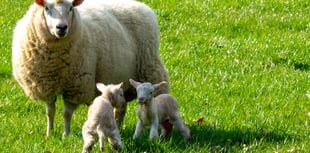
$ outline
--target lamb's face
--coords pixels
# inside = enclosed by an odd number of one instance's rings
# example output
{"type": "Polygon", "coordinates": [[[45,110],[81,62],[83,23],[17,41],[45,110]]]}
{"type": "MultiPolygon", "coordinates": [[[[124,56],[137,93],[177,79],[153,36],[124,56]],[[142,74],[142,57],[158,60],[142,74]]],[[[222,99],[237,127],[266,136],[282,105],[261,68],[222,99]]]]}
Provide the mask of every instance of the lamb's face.
{"type": "Polygon", "coordinates": [[[123,89],[119,86],[113,86],[115,87],[111,88],[112,98],[111,97],[112,101],[111,101],[113,106],[118,107],[120,107],[124,105],[125,103],[126,105],[126,101],[124,96],[123,89]]]}
{"type": "Polygon", "coordinates": [[[139,85],[138,85],[136,89],[137,93],[137,97],[138,101],[140,104],[144,104],[153,98],[155,90],[154,86],[150,83],[143,83],[139,85]]]}
{"type": "Polygon", "coordinates": [[[46,24],[49,30],[50,34],[58,38],[66,37],[70,29],[72,23],[74,11],[74,7],[82,3],[84,1],[82,0],[76,0],[72,1],[64,0],[36,0],[36,3],[41,6],[44,7],[44,15],[46,22],[46,24]]]}
{"type": "Polygon", "coordinates": [[[113,107],[120,107],[125,105],[126,103],[125,97],[124,96],[122,86],[123,88],[123,83],[121,83],[117,85],[110,84],[108,85],[107,86],[102,83],[96,83],[96,86],[98,90],[102,92],[103,96],[108,98],[111,103],[113,107]]]}
{"type": "Polygon", "coordinates": [[[136,81],[132,79],[129,79],[130,84],[134,87],[136,88],[138,102],[141,104],[144,104],[151,101],[152,97],[153,98],[157,91],[158,91],[167,86],[168,83],[165,81],[163,81],[157,84],[154,84],[154,85],[148,82],[142,83],[136,81]]]}

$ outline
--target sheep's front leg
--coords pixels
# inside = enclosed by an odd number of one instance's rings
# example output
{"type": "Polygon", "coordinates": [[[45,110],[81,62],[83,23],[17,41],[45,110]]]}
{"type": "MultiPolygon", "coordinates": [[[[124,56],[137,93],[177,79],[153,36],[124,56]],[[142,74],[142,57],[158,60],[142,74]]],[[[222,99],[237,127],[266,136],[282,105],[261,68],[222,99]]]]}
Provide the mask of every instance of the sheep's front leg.
{"type": "Polygon", "coordinates": [[[121,131],[122,127],[124,121],[125,113],[126,115],[127,101],[126,103],[118,108],[114,109],[114,117],[117,123],[118,128],[119,128],[121,131]]]}
{"type": "Polygon", "coordinates": [[[55,102],[51,102],[53,103],[45,103],[46,107],[47,124],[47,128],[46,135],[47,137],[50,136],[54,123],[53,125],[55,113],[55,102]]]}
{"type": "Polygon", "coordinates": [[[64,110],[64,116],[63,114],[64,120],[64,131],[63,135],[64,135],[68,136],[70,132],[70,125],[73,112],[77,107],[79,105],[68,103],[69,102],[65,102],[64,108],[63,112],[64,110]]]}
{"type": "Polygon", "coordinates": [[[152,123],[150,129],[150,137],[149,135],[150,139],[150,140],[157,139],[158,139],[158,129],[159,123],[158,118],[155,118],[152,123]]]}
{"type": "Polygon", "coordinates": [[[135,139],[139,137],[143,131],[144,126],[143,125],[140,119],[138,119],[138,121],[136,125],[135,133],[134,134],[133,139],[135,139]]]}

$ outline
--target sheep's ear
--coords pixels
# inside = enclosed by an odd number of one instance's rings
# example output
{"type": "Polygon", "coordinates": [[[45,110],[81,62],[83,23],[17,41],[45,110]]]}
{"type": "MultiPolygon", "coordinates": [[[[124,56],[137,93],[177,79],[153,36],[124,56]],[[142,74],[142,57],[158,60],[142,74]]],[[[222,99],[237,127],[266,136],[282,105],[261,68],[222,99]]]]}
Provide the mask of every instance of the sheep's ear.
{"type": "Polygon", "coordinates": [[[44,6],[45,4],[45,0],[35,0],[36,4],[41,5],[39,6],[44,6]]]}
{"type": "Polygon", "coordinates": [[[159,83],[154,85],[153,86],[156,91],[158,91],[167,86],[168,83],[165,81],[163,81],[159,83]]]}
{"type": "Polygon", "coordinates": [[[84,0],[73,0],[72,3],[72,4],[74,7],[79,5],[83,3],[84,0]]]}
{"type": "Polygon", "coordinates": [[[103,90],[104,90],[106,86],[102,83],[96,83],[96,86],[99,91],[103,92],[103,90]]]}
{"type": "Polygon", "coordinates": [[[137,86],[141,84],[142,83],[132,80],[134,79],[129,79],[130,84],[134,87],[137,88],[137,86]]]}

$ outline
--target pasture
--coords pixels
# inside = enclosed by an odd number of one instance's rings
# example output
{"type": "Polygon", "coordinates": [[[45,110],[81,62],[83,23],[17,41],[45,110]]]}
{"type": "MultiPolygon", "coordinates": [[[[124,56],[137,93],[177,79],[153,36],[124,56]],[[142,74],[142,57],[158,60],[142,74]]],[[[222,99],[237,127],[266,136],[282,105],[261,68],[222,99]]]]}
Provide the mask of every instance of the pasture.
{"type": "MultiPolygon", "coordinates": [[[[137,119],[136,112],[139,104],[135,101],[129,103],[121,136],[124,148],[123,152],[250,152],[310,152],[310,134],[309,130],[310,114],[310,2],[306,0],[221,0],[141,0],[153,9],[158,18],[160,30],[160,55],[170,74],[171,94],[178,99],[182,118],[189,126],[192,134],[192,144],[186,144],[180,134],[174,129],[171,139],[152,142],[148,141],[147,130],[141,139],[136,140],[132,139],[137,119]]],[[[0,5],[0,152],[4,153],[23,152],[81,152],[83,144],[81,129],[87,117],[88,106],[82,104],[74,113],[71,124],[71,135],[67,137],[62,137],[63,123],[62,113],[63,105],[61,96],[57,100],[54,132],[47,139],[43,134],[46,130],[45,104],[29,99],[14,79],[12,74],[11,51],[12,34],[15,24],[26,12],[33,0],[18,1],[2,0],[0,5]]],[[[99,146],[97,142],[92,152],[99,152],[99,146]]],[[[113,151],[106,141],[106,151],[113,151]]]]}

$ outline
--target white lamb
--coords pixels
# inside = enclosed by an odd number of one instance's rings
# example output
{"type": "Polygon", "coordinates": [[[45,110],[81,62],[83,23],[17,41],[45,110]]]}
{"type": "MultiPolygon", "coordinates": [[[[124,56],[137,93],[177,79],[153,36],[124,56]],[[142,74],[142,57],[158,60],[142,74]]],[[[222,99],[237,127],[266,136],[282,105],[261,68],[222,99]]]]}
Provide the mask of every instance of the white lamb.
{"type": "Polygon", "coordinates": [[[154,95],[160,90],[164,88],[167,84],[167,82],[163,81],[159,83],[154,85],[148,82],[142,83],[129,79],[131,85],[136,88],[138,101],[140,104],[137,114],[138,116],[138,120],[135,132],[133,137],[134,139],[140,136],[143,131],[144,125],[150,125],[150,139],[158,138],[158,126],[161,126],[162,135],[166,137],[170,136],[172,129],[173,124],[181,133],[185,139],[185,140],[190,141],[191,137],[190,135],[190,131],[187,125],[183,123],[179,113],[178,104],[177,100],[169,94],[161,94],[154,98],[154,95]]]}
{"type": "Polygon", "coordinates": [[[88,113],[88,118],[83,127],[82,132],[84,141],[83,152],[89,152],[94,144],[95,142],[95,136],[99,136],[100,149],[104,152],[104,141],[105,137],[108,137],[109,142],[114,149],[122,149],[122,145],[119,132],[113,113],[113,108],[120,107],[126,103],[123,93],[122,87],[123,83],[116,85],[109,85],[105,86],[105,85],[101,83],[96,83],[98,90],[102,92],[102,95],[97,97],[89,108],[88,113]]]}
{"type": "MultiPolygon", "coordinates": [[[[25,16],[18,22],[14,31],[12,53],[13,73],[15,78],[29,97],[35,100],[43,101],[46,105],[47,125],[46,135],[49,136],[53,127],[55,111],[55,103],[57,96],[63,96],[64,104],[64,135],[70,134],[70,123],[73,112],[79,104],[88,103],[96,96],[96,82],[102,82],[106,84],[124,82],[124,94],[127,102],[133,100],[136,96],[134,88],[130,86],[128,79],[133,78],[139,81],[159,82],[160,80],[164,80],[168,81],[168,74],[159,56],[159,40],[158,27],[156,17],[150,8],[139,2],[128,0],[87,0],[82,4],[83,0],[35,0],[35,2],[30,8],[25,16]]],[[[123,121],[127,104],[115,111],[115,117],[120,125],[123,121]]],[[[161,92],[165,93],[169,92],[169,85],[161,92]]]]}

